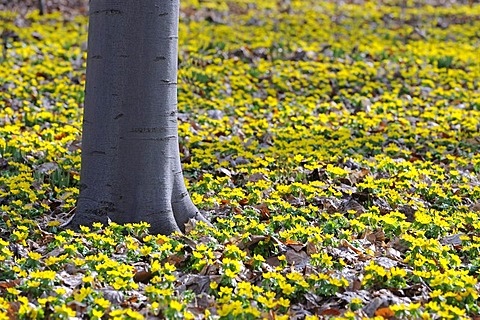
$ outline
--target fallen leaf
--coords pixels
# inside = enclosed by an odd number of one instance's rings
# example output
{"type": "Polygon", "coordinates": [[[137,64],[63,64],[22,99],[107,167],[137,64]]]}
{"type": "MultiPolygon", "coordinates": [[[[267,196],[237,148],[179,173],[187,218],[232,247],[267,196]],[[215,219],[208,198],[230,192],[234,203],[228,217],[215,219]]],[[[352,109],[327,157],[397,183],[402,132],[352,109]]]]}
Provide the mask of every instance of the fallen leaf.
{"type": "Polygon", "coordinates": [[[103,292],[103,297],[110,302],[115,305],[120,305],[120,303],[124,301],[124,294],[120,291],[115,290],[111,289],[100,289],[101,292],[103,292]]]}
{"type": "Polygon", "coordinates": [[[280,261],[277,256],[273,256],[271,257],[270,257],[266,259],[266,263],[273,267],[277,267],[281,265],[280,261]]]}
{"type": "Polygon", "coordinates": [[[480,212],[480,202],[478,202],[474,204],[470,207],[470,210],[476,212],[480,212]]]}
{"type": "Polygon", "coordinates": [[[342,314],[342,312],[340,310],[331,308],[329,309],[321,310],[320,315],[325,316],[338,316],[342,314]]]}
{"type": "Polygon", "coordinates": [[[303,243],[300,242],[295,240],[288,239],[284,241],[282,241],[282,242],[287,245],[291,246],[292,245],[298,245],[303,246],[303,243]]]}
{"type": "Polygon", "coordinates": [[[318,253],[318,249],[316,245],[312,242],[308,241],[310,242],[307,242],[306,246],[306,250],[307,254],[311,256],[313,254],[318,253]]]}
{"type": "Polygon", "coordinates": [[[459,233],[461,234],[456,234],[444,237],[440,240],[441,243],[445,245],[455,245],[457,246],[462,244],[462,240],[460,238],[461,236],[465,236],[465,234],[463,234],[459,233]]]}
{"type": "Polygon", "coordinates": [[[375,316],[379,316],[385,318],[390,318],[395,316],[395,313],[388,307],[383,307],[385,308],[380,308],[375,311],[375,316]]]}
{"type": "Polygon", "coordinates": [[[167,257],[167,262],[177,267],[188,258],[184,255],[172,254],[167,257]]]}
{"type": "Polygon", "coordinates": [[[306,252],[302,251],[298,252],[292,249],[287,249],[286,253],[285,254],[286,260],[288,264],[299,268],[303,268],[304,267],[309,263],[310,259],[306,252]]]}
{"type": "Polygon", "coordinates": [[[21,283],[21,279],[15,279],[17,280],[5,281],[0,282],[0,288],[4,289],[9,288],[15,287],[21,283]]]}
{"type": "Polygon", "coordinates": [[[256,206],[256,210],[257,208],[260,212],[262,221],[263,220],[267,220],[271,218],[270,210],[269,210],[267,205],[265,203],[259,204],[261,205],[256,206]]]}
{"type": "Polygon", "coordinates": [[[140,282],[146,284],[148,283],[153,276],[153,274],[152,273],[148,271],[143,270],[141,271],[136,272],[133,278],[133,279],[136,283],[140,282]]]}
{"type": "Polygon", "coordinates": [[[372,300],[371,300],[369,304],[362,308],[362,309],[369,317],[373,317],[375,313],[379,308],[385,301],[386,300],[380,297],[376,297],[372,300]]]}
{"type": "Polygon", "coordinates": [[[394,259],[398,261],[403,261],[403,259],[401,257],[401,253],[397,250],[391,247],[390,247],[385,250],[386,256],[392,259],[394,259]]]}

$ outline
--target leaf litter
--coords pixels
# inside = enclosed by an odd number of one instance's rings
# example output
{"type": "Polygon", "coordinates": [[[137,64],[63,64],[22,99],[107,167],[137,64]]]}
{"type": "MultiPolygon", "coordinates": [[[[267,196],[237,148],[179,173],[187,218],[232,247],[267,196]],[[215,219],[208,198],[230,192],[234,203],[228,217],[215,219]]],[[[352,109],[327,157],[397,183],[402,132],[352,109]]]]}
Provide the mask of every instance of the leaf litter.
{"type": "Polygon", "coordinates": [[[94,226],[75,234],[60,227],[73,214],[78,188],[80,134],[84,77],[86,20],[80,7],[66,14],[73,2],[56,1],[44,18],[11,2],[0,4],[9,11],[1,11],[3,50],[0,87],[1,92],[0,197],[0,315],[12,318],[65,318],[79,316],[94,318],[240,318],[295,319],[380,317],[385,318],[475,318],[478,314],[479,227],[478,218],[480,157],[478,153],[479,103],[476,33],[480,14],[480,6],[457,1],[440,7],[434,2],[412,4],[392,1],[381,3],[291,1],[182,3],[180,48],[179,127],[183,165],[194,203],[209,216],[216,228],[190,221],[184,235],[160,236],[149,235],[145,224],[94,226]]]}

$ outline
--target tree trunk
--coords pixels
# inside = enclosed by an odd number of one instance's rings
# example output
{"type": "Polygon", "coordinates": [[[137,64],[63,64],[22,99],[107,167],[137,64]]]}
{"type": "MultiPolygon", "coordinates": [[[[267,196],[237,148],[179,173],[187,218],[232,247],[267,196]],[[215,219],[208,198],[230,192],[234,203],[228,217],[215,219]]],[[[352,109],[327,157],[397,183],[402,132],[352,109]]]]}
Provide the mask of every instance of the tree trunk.
{"type": "Polygon", "coordinates": [[[44,0],[38,0],[38,5],[39,13],[40,15],[44,15],[46,10],[44,0]]]}
{"type": "Polygon", "coordinates": [[[184,224],[191,218],[204,219],[191,201],[184,183],[179,154],[177,116],[177,91],[178,29],[179,0],[90,0],[90,11],[85,107],[83,124],[82,161],[80,192],[75,215],[69,226],[73,228],[98,222],[107,223],[107,216],[116,223],[149,222],[152,232],[165,234],[184,229],[184,224]]]}

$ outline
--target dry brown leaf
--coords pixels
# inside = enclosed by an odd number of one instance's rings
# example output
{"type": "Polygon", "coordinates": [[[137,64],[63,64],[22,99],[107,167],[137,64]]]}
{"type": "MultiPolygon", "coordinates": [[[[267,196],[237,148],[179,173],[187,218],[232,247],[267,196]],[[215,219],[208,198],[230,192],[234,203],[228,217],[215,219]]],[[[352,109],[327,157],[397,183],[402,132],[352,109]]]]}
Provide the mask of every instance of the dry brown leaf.
{"type": "Polygon", "coordinates": [[[313,254],[318,253],[318,249],[316,245],[313,243],[309,241],[310,242],[307,242],[306,246],[306,250],[307,254],[311,256],[313,254]]]}
{"type": "Polygon", "coordinates": [[[452,245],[457,246],[462,244],[462,240],[460,238],[461,236],[465,236],[465,234],[463,234],[459,233],[461,234],[456,234],[444,237],[440,240],[441,243],[445,245],[452,245]]]}
{"type": "Polygon", "coordinates": [[[403,261],[403,259],[401,257],[401,253],[397,250],[391,247],[390,247],[385,250],[386,256],[392,259],[399,261],[403,261]]]}
{"type": "Polygon", "coordinates": [[[220,283],[222,277],[218,276],[210,276],[202,275],[186,274],[178,279],[181,284],[178,288],[179,292],[180,291],[190,290],[197,294],[205,293],[209,290],[210,282],[215,282],[220,283]]]}
{"type": "Polygon", "coordinates": [[[385,302],[385,299],[381,297],[376,297],[372,300],[371,300],[369,304],[364,307],[363,306],[363,310],[369,317],[373,317],[378,308],[385,302]]]}
{"type": "Polygon", "coordinates": [[[267,180],[268,182],[268,177],[263,173],[255,173],[251,175],[250,175],[248,180],[251,182],[256,182],[262,180],[267,180]]]}
{"type": "Polygon", "coordinates": [[[188,258],[184,255],[172,254],[174,255],[169,255],[167,258],[167,262],[177,267],[188,258]]]}
{"type": "Polygon", "coordinates": [[[185,224],[185,234],[188,234],[195,229],[196,224],[196,220],[192,219],[191,219],[186,223],[185,224]]]}
{"type": "Polygon", "coordinates": [[[261,204],[255,207],[257,209],[260,211],[261,217],[262,220],[266,220],[270,219],[271,215],[267,205],[264,203],[261,204]]]}
{"type": "Polygon", "coordinates": [[[322,310],[320,313],[320,315],[325,316],[338,316],[342,314],[342,312],[338,309],[329,308],[329,309],[322,310]]]}
{"type": "Polygon", "coordinates": [[[344,239],[341,239],[340,244],[341,246],[349,249],[358,254],[364,254],[364,251],[358,248],[357,248],[351,244],[351,243],[344,239]]]}
{"type": "Polygon", "coordinates": [[[0,282],[0,288],[5,289],[14,287],[20,284],[21,283],[21,279],[15,279],[17,280],[5,281],[0,282]]]}
{"type": "Polygon", "coordinates": [[[103,292],[103,297],[110,302],[115,305],[119,305],[120,303],[124,301],[124,296],[123,292],[117,290],[111,289],[100,289],[101,292],[103,292]]]}
{"type": "Polygon", "coordinates": [[[389,307],[383,307],[385,308],[380,308],[375,311],[375,316],[379,316],[387,319],[395,316],[394,310],[393,312],[389,307]]]}
{"type": "Polygon", "coordinates": [[[286,260],[288,264],[299,268],[302,268],[309,264],[310,258],[304,251],[296,252],[295,250],[291,249],[287,249],[286,253],[285,254],[286,260]]]}
{"type": "Polygon", "coordinates": [[[352,171],[349,176],[349,180],[354,184],[355,184],[362,181],[364,177],[370,174],[370,170],[365,168],[360,169],[362,170],[352,171]]]}
{"type": "Polygon", "coordinates": [[[20,306],[20,302],[16,301],[14,302],[10,302],[8,305],[7,315],[9,319],[14,320],[14,319],[18,319],[18,317],[20,306]]]}
{"type": "Polygon", "coordinates": [[[470,207],[470,210],[476,212],[480,212],[480,202],[478,202],[474,204],[470,207]]]}
{"type": "Polygon", "coordinates": [[[239,247],[239,249],[243,249],[247,248],[252,249],[254,245],[256,245],[258,242],[263,241],[267,242],[270,241],[270,237],[262,235],[251,235],[248,242],[244,243],[240,240],[242,239],[240,237],[237,242],[231,242],[239,247]]]}
{"type": "Polygon", "coordinates": [[[243,206],[248,204],[249,200],[246,198],[239,200],[238,203],[243,206]]]}
{"type": "Polygon", "coordinates": [[[298,245],[303,246],[303,243],[300,242],[295,240],[288,239],[284,241],[281,242],[287,245],[292,246],[298,245]]]}
{"type": "Polygon", "coordinates": [[[153,274],[152,273],[148,271],[143,270],[141,271],[136,272],[133,278],[134,282],[138,283],[139,282],[146,284],[148,283],[153,276],[153,274]]]}
{"type": "Polygon", "coordinates": [[[83,277],[84,277],[83,273],[80,273],[72,274],[66,271],[62,271],[59,273],[57,273],[58,277],[62,280],[63,284],[71,288],[75,288],[79,286],[83,283],[83,277]]]}
{"type": "Polygon", "coordinates": [[[340,205],[337,210],[341,213],[346,213],[351,210],[355,211],[356,216],[366,212],[366,209],[357,201],[353,199],[348,199],[350,200],[344,200],[340,205]]]}
{"type": "Polygon", "coordinates": [[[281,265],[280,261],[277,256],[273,256],[266,259],[267,264],[268,264],[273,267],[277,267],[281,265]]]}

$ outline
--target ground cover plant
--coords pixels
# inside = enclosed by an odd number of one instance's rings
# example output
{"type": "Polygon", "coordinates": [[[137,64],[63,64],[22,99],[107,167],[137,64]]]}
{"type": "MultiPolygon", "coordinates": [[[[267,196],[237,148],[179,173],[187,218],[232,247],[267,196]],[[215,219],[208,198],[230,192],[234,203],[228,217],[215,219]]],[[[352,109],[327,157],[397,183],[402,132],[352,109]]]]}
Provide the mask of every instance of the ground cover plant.
{"type": "Polygon", "coordinates": [[[214,228],[201,223],[188,225],[185,235],[150,235],[145,224],[94,226],[77,233],[59,228],[73,213],[78,192],[81,145],[81,126],[86,48],[86,16],[55,12],[42,17],[34,10],[22,15],[9,11],[0,11],[0,31],[3,43],[0,71],[0,319],[61,318],[71,317],[133,319],[158,317],[172,319],[257,319],[380,318],[466,319],[479,317],[480,185],[479,123],[480,115],[480,5],[455,3],[437,7],[435,2],[393,1],[354,3],[311,1],[181,1],[179,97],[181,149],[188,186],[195,203],[213,221],[214,228]]]}

